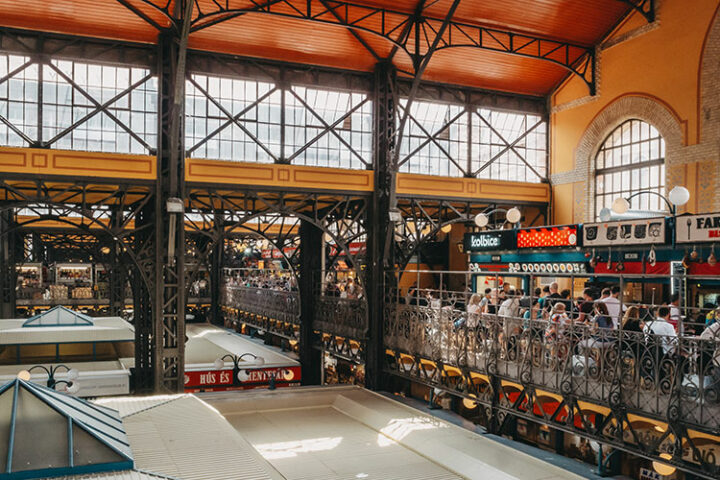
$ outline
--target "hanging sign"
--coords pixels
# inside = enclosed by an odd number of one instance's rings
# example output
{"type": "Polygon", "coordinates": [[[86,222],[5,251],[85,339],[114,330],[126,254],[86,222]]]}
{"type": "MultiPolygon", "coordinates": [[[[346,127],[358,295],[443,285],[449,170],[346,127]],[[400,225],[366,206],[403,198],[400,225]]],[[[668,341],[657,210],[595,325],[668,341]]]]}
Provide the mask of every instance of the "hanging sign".
{"type": "Polygon", "coordinates": [[[506,250],[511,250],[515,249],[515,231],[511,230],[500,230],[498,231],[487,231],[470,233],[466,233],[464,237],[464,248],[465,252],[493,251],[506,250]]]}
{"type": "Polygon", "coordinates": [[[664,218],[653,218],[649,219],[638,219],[621,221],[583,224],[583,247],[605,246],[659,244],[665,243],[666,236],[665,222],[664,218]]]}
{"type": "Polygon", "coordinates": [[[518,230],[517,237],[517,248],[537,248],[560,247],[573,247],[577,246],[577,237],[578,229],[576,225],[560,226],[532,228],[518,230]]]}
{"type": "Polygon", "coordinates": [[[676,217],[676,243],[682,243],[705,242],[716,242],[720,241],[720,213],[704,214],[689,216],[684,216],[676,217]]]}
{"type": "Polygon", "coordinates": [[[529,273],[587,273],[587,264],[583,262],[564,262],[560,263],[556,262],[549,262],[545,263],[508,263],[508,271],[512,273],[526,272],[529,273]]]}

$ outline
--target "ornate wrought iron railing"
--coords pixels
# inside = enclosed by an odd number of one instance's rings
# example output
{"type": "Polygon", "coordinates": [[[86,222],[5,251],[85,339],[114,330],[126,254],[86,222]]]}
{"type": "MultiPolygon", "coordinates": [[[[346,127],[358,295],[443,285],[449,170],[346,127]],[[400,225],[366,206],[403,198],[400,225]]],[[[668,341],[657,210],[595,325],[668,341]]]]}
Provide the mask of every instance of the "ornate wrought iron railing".
{"type": "Polygon", "coordinates": [[[317,331],[341,337],[348,338],[360,341],[365,339],[367,334],[368,322],[367,302],[363,299],[350,299],[333,296],[317,295],[315,299],[316,303],[315,310],[316,308],[315,317],[313,321],[313,328],[317,331]]]}
{"type": "Polygon", "coordinates": [[[223,294],[223,305],[226,327],[231,328],[236,328],[242,323],[261,329],[286,338],[297,338],[299,333],[300,317],[300,309],[299,294],[295,292],[258,288],[243,287],[226,285],[223,294]]]}
{"type": "MultiPolygon", "coordinates": [[[[489,426],[501,433],[510,433],[513,419],[519,417],[550,425],[650,459],[663,461],[708,478],[716,478],[720,471],[720,458],[716,454],[720,441],[720,336],[697,335],[661,336],[650,332],[606,329],[568,319],[567,323],[557,324],[548,319],[537,320],[483,313],[468,313],[466,307],[469,294],[433,291],[434,297],[404,296],[390,288],[384,311],[384,342],[386,349],[386,368],[390,373],[448,391],[472,401],[489,426]]],[[[688,321],[685,332],[692,327],[688,321]]]]}

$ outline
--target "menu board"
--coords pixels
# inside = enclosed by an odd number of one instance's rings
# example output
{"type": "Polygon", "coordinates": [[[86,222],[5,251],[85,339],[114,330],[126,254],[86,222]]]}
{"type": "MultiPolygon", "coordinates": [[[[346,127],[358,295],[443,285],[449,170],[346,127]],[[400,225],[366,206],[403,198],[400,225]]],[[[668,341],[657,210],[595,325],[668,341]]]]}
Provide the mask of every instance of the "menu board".
{"type": "Polygon", "coordinates": [[[567,226],[530,228],[518,230],[517,237],[517,248],[537,248],[560,247],[573,247],[577,246],[577,235],[578,229],[576,225],[571,225],[567,226]]]}
{"type": "Polygon", "coordinates": [[[688,216],[682,216],[676,217],[676,243],[682,243],[707,242],[716,242],[720,241],[720,213],[704,214],[688,216]]]}
{"type": "Polygon", "coordinates": [[[583,224],[583,246],[587,247],[602,246],[661,244],[666,242],[666,230],[665,219],[661,217],[660,218],[638,219],[619,221],[583,224]]]}

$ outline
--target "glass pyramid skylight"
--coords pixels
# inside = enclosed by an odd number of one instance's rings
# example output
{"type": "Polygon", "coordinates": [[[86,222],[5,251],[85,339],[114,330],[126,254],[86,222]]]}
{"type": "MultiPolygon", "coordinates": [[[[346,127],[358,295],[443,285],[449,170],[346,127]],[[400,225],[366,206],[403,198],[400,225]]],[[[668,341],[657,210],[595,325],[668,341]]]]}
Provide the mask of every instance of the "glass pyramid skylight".
{"type": "Polygon", "coordinates": [[[23,323],[23,327],[41,327],[64,326],[92,326],[94,323],[91,317],[69,309],[63,306],[57,306],[30,318],[23,323]]]}
{"type": "Polygon", "coordinates": [[[122,422],[116,411],[16,378],[0,388],[0,479],[19,479],[60,476],[130,469],[134,468],[134,460],[122,422]]]}

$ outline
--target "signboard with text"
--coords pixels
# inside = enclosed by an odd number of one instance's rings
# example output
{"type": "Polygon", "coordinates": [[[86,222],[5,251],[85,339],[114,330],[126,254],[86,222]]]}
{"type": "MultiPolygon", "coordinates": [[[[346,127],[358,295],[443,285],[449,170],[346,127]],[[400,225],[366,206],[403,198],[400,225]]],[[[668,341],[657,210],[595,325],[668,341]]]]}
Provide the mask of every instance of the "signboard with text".
{"type": "Polygon", "coordinates": [[[620,221],[593,223],[583,224],[583,247],[634,245],[659,244],[665,243],[666,235],[665,218],[651,218],[647,219],[639,219],[620,221]]]}
{"type": "Polygon", "coordinates": [[[209,370],[185,371],[184,387],[186,392],[209,391],[217,391],[235,389],[246,389],[262,387],[269,385],[271,377],[275,377],[276,387],[299,384],[301,377],[301,369],[299,365],[290,367],[274,367],[245,369],[247,377],[243,382],[234,378],[234,370],[209,370]]]}
{"type": "Polygon", "coordinates": [[[464,248],[465,252],[498,251],[503,250],[512,250],[516,248],[515,241],[515,230],[499,230],[497,231],[484,231],[480,232],[466,233],[464,237],[464,248]]]}
{"type": "Polygon", "coordinates": [[[521,229],[517,231],[517,249],[529,248],[577,247],[577,240],[578,228],[575,224],[567,226],[558,226],[544,227],[521,229]]]}
{"type": "Polygon", "coordinates": [[[704,214],[688,216],[682,216],[676,217],[676,243],[682,243],[707,242],[716,242],[720,241],[720,213],[704,214]]]}

